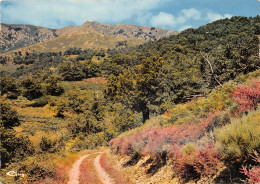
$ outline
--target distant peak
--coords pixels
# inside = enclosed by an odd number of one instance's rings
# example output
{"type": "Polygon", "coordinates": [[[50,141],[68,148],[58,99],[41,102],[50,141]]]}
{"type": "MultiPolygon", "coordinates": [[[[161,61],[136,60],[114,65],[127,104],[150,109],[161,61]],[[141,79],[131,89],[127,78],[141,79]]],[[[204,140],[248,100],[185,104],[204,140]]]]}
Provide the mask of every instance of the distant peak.
{"type": "Polygon", "coordinates": [[[99,22],[95,21],[87,21],[82,25],[85,26],[83,25],[88,25],[101,24],[99,22]]]}

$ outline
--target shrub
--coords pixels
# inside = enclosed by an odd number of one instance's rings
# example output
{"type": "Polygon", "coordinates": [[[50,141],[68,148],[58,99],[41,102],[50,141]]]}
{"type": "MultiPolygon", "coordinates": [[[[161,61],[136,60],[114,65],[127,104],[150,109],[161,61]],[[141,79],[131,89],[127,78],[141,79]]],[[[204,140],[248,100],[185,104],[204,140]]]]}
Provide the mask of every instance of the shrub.
{"type": "Polygon", "coordinates": [[[91,63],[89,64],[83,65],[82,71],[84,74],[85,78],[88,78],[100,76],[101,70],[99,65],[95,63],[91,63]]]}
{"type": "Polygon", "coordinates": [[[239,105],[239,112],[245,112],[249,110],[256,109],[258,105],[259,102],[260,104],[260,80],[258,79],[259,80],[255,80],[251,81],[248,85],[245,85],[241,86],[235,90],[234,91],[233,93],[234,97],[234,101],[238,103],[239,105]]]}
{"type": "Polygon", "coordinates": [[[10,128],[15,126],[19,126],[20,123],[18,117],[17,112],[15,110],[11,109],[9,105],[1,101],[0,104],[0,124],[4,124],[2,125],[6,128],[10,128]]]}
{"type": "Polygon", "coordinates": [[[254,149],[255,150],[260,148],[260,130],[259,132],[260,124],[260,109],[256,111],[249,112],[249,114],[244,116],[239,119],[233,119],[230,124],[227,125],[223,127],[215,129],[215,134],[217,142],[220,144],[220,148],[223,155],[227,161],[232,163],[237,162],[239,163],[247,161],[249,158],[249,154],[252,154],[254,149]]]}
{"type": "Polygon", "coordinates": [[[62,138],[58,140],[51,140],[45,137],[42,137],[42,138],[39,144],[40,147],[43,152],[47,152],[52,153],[60,151],[64,146],[64,143],[62,138]]]}
{"type": "Polygon", "coordinates": [[[23,171],[27,175],[29,184],[30,183],[35,183],[40,180],[48,177],[53,178],[57,177],[56,176],[55,166],[51,159],[50,159],[49,155],[42,155],[44,154],[40,155],[28,157],[25,160],[18,163],[13,166],[9,169],[16,170],[19,172],[23,171]],[[14,167],[15,165],[15,169],[14,167]]]}
{"type": "Polygon", "coordinates": [[[163,124],[181,124],[186,122],[190,122],[194,123],[194,120],[207,117],[208,116],[216,111],[222,111],[233,105],[233,101],[231,97],[232,93],[232,92],[236,86],[236,83],[235,83],[231,81],[231,82],[226,83],[222,86],[211,91],[211,93],[206,97],[204,97],[198,98],[184,104],[179,104],[175,106],[167,112],[164,116],[167,120],[163,124]]]}
{"type": "Polygon", "coordinates": [[[115,131],[118,132],[124,132],[128,130],[133,129],[137,127],[141,126],[141,122],[140,119],[141,119],[140,115],[137,114],[132,112],[131,110],[126,108],[119,103],[117,103],[115,109],[112,109],[116,112],[113,115],[113,123],[115,126],[115,131]]]}
{"type": "Polygon", "coordinates": [[[260,157],[259,155],[256,151],[254,152],[255,156],[253,157],[255,162],[258,163],[258,166],[254,166],[249,169],[251,170],[249,170],[244,166],[242,166],[241,173],[245,174],[248,177],[246,182],[249,183],[260,183],[260,157]]]}
{"type": "Polygon", "coordinates": [[[34,102],[30,104],[30,106],[35,107],[43,107],[48,104],[49,99],[47,98],[49,97],[44,96],[42,97],[37,99],[33,101],[34,102]]]}
{"type": "Polygon", "coordinates": [[[7,92],[7,94],[10,93],[18,95],[18,91],[16,83],[14,78],[8,77],[0,77],[0,95],[6,94],[7,92]]]}
{"type": "Polygon", "coordinates": [[[25,78],[25,79],[21,81],[22,91],[23,96],[27,98],[29,100],[35,99],[41,97],[43,94],[41,90],[42,90],[40,84],[36,80],[31,77],[29,77],[25,78]]]}
{"type": "Polygon", "coordinates": [[[29,138],[24,136],[20,136],[18,137],[14,130],[10,129],[4,129],[6,128],[0,126],[0,134],[1,142],[0,146],[1,156],[1,162],[3,167],[5,167],[5,164],[10,162],[11,161],[18,161],[23,159],[24,157],[32,155],[34,153],[34,149],[32,143],[29,139],[29,138]]]}
{"type": "Polygon", "coordinates": [[[77,65],[67,64],[63,64],[65,65],[61,65],[59,69],[59,74],[62,76],[65,81],[78,81],[83,79],[84,77],[84,73],[82,71],[81,66],[77,65]]]}
{"type": "Polygon", "coordinates": [[[184,179],[198,179],[202,177],[207,177],[215,175],[217,172],[221,163],[220,156],[220,155],[214,144],[210,143],[208,143],[203,149],[201,148],[197,149],[187,154],[185,153],[181,153],[180,148],[176,147],[175,146],[175,151],[173,155],[174,157],[174,170],[177,175],[184,179]]]}
{"type": "Polygon", "coordinates": [[[217,113],[212,114],[205,119],[201,119],[201,121],[197,123],[191,124],[186,123],[179,126],[173,126],[165,128],[147,128],[135,133],[128,137],[123,139],[115,139],[110,142],[111,149],[116,152],[129,155],[129,154],[137,152],[141,154],[150,154],[161,153],[165,151],[168,152],[174,151],[174,146],[186,144],[188,142],[195,141],[201,138],[206,132],[210,131],[213,124],[213,120],[219,112],[215,112],[217,113]]]}
{"type": "Polygon", "coordinates": [[[10,99],[17,99],[19,95],[19,93],[15,92],[11,92],[7,93],[7,98],[10,99]]]}
{"type": "Polygon", "coordinates": [[[45,89],[47,95],[51,95],[56,96],[61,95],[64,91],[64,89],[60,86],[58,84],[58,77],[57,77],[53,75],[50,76],[46,78],[48,79],[45,79],[43,85],[45,89]]]}
{"type": "Polygon", "coordinates": [[[79,134],[78,137],[76,137],[72,146],[71,147],[71,151],[75,152],[80,151],[86,149],[93,149],[97,147],[98,146],[107,146],[107,142],[105,133],[103,132],[97,132],[99,133],[92,134],[85,136],[83,134],[79,134]]]}
{"type": "Polygon", "coordinates": [[[182,152],[187,155],[188,155],[192,153],[195,151],[195,146],[193,144],[189,143],[187,144],[182,147],[182,152]]]}

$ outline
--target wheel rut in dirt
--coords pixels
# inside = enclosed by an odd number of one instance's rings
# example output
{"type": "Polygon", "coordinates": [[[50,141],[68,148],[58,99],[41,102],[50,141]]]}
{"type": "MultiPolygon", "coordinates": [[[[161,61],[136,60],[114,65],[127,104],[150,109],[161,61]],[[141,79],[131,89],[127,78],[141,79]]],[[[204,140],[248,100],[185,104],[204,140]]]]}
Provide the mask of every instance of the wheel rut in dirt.
{"type": "Polygon", "coordinates": [[[103,152],[98,152],[94,153],[90,153],[79,158],[73,165],[70,171],[69,176],[69,180],[68,184],[89,184],[94,182],[96,184],[112,184],[116,183],[113,180],[100,164],[100,160],[101,154],[103,152]]]}

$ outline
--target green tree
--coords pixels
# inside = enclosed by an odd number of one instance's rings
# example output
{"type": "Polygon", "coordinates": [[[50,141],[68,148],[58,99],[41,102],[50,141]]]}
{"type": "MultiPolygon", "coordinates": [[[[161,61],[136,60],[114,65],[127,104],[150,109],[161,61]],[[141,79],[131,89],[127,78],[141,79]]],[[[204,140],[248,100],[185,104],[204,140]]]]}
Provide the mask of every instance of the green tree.
{"type": "Polygon", "coordinates": [[[10,97],[14,97],[14,98],[18,96],[18,91],[16,83],[14,78],[10,77],[6,77],[8,76],[4,77],[0,77],[0,95],[8,94],[7,95],[7,97],[12,98],[10,97]]]}
{"type": "Polygon", "coordinates": [[[19,126],[20,122],[19,121],[18,116],[16,111],[10,108],[10,107],[7,103],[1,102],[0,103],[0,124],[5,128],[11,128],[15,126],[19,126]]]}
{"type": "Polygon", "coordinates": [[[30,141],[28,137],[22,136],[17,136],[16,132],[12,129],[7,129],[0,125],[0,137],[1,141],[0,145],[1,159],[2,166],[5,167],[7,163],[9,163],[12,161],[18,161],[24,159],[24,157],[31,155],[34,153],[34,150],[32,142],[30,141]]]}
{"type": "Polygon", "coordinates": [[[45,79],[43,84],[46,92],[46,94],[50,95],[57,96],[63,93],[64,91],[64,89],[60,86],[59,86],[58,82],[58,78],[56,76],[52,75],[49,76],[45,79]]]}
{"type": "Polygon", "coordinates": [[[160,59],[156,58],[148,58],[144,59],[140,65],[137,65],[131,69],[127,69],[123,71],[123,73],[118,76],[112,76],[109,78],[106,93],[110,96],[129,105],[130,107],[138,112],[142,112],[143,118],[143,124],[150,116],[150,107],[148,106],[154,105],[158,105],[163,102],[157,99],[160,95],[159,82],[157,79],[157,77],[164,61],[160,59]]]}
{"type": "Polygon", "coordinates": [[[30,76],[26,78],[21,81],[22,92],[23,96],[30,100],[38,98],[42,96],[43,95],[41,86],[40,85],[36,79],[32,78],[32,76],[30,76]]]}
{"type": "Polygon", "coordinates": [[[28,137],[21,136],[17,136],[16,132],[13,129],[14,126],[18,126],[20,122],[18,118],[17,113],[15,110],[11,109],[9,105],[3,102],[0,102],[0,141],[1,163],[3,167],[5,167],[7,162],[8,163],[11,161],[15,161],[23,159],[25,156],[30,155],[34,153],[34,149],[32,143],[29,139],[28,137]]]}
{"type": "Polygon", "coordinates": [[[83,65],[82,70],[85,75],[85,79],[86,78],[96,77],[100,75],[101,70],[99,65],[95,63],[91,62],[90,63],[83,65]]]}
{"type": "Polygon", "coordinates": [[[65,81],[78,81],[83,79],[84,77],[84,73],[82,71],[82,66],[80,65],[74,65],[70,63],[66,64],[64,64],[60,66],[59,70],[59,74],[62,76],[65,81]]]}

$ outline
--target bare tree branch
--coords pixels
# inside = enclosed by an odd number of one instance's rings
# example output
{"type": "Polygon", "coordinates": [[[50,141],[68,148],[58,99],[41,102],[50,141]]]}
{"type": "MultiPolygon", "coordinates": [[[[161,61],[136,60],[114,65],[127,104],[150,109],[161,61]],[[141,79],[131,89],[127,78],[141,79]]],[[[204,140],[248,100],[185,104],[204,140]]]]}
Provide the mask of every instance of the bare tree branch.
{"type": "Polygon", "coordinates": [[[212,66],[208,58],[207,58],[203,55],[201,51],[200,52],[200,53],[205,60],[206,60],[209,65],[213,76],[217,83],[222,86],[222,85],[218,79],[216,77],[214,73],[213,67],[212,66]]]}

